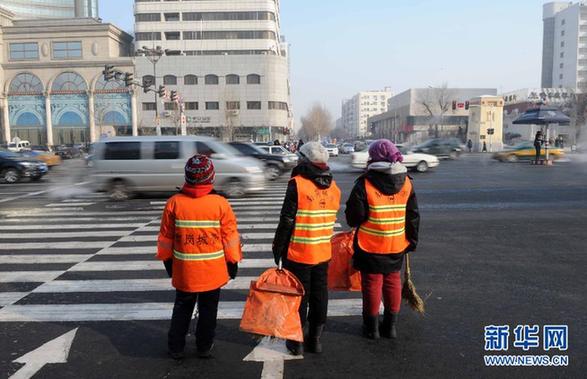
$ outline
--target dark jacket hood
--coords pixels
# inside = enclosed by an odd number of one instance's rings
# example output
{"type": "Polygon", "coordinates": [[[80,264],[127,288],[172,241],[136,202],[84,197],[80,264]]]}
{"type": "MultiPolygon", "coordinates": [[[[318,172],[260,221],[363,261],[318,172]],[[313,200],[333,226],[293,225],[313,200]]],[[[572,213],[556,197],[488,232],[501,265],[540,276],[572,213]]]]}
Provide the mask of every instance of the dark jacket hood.
{"type": "Polygon", "coordinates": [[[306,160],[302,160],[292,171],[292,178],[299,175],[305,178],[313,181],[319,188],[324,189],[328,188],[331,186],[333,179],[332,173],[328,167],[324,169],[317,166],[306,160]]]}
{"type": "Polygon", "coordinates": [[[367,179],[381,192],[386,195],[394,195],[400,192],[406,182],[407,172],[403,166],[399,166],[391,165],[387,167],[383,164],[378,165],[374,164],[369,166],[368,171],[360,177],[367,179]]]}

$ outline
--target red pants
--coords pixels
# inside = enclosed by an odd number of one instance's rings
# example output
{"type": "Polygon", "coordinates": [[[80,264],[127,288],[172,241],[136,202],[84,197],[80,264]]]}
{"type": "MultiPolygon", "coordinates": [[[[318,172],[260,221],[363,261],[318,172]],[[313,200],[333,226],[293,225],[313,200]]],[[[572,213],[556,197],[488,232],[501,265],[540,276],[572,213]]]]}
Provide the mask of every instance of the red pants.
{"type": "Polygon", "coordinates": [[[375,316],[379,314],[380,305],[383,296],[384,309],[388,312],[395,313],[399,313],[401,302],[401,292],[402,288],[400,272],[394,272],[387,274],[373,274],[361,272],[362,284],[363,308],[363,316],[375,316]]]}

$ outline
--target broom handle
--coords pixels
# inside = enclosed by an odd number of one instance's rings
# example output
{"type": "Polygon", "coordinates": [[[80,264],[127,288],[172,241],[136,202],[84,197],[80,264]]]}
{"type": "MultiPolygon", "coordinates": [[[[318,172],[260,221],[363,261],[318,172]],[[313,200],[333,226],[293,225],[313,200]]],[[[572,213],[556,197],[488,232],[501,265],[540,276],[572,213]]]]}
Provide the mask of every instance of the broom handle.
{"type": "Polygon", "coordinates": [[[405,270],[406,268],[406,274],[409,278],[411,276],[411,272],[410,263],[409,253],[408,253],[406,254],[405,255],[406,265],[405,270]]]}

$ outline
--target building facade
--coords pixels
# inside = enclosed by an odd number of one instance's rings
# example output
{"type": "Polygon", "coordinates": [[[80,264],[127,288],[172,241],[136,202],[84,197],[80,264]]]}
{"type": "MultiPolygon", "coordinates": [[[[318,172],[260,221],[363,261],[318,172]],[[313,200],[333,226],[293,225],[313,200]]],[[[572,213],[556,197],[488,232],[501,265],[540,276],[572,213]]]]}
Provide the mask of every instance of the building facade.
{"type": "Polygon", "coordinates": [[[447,137],[458,137],[462,139],[465,137],[469,118],[469,102],[472,98],[485,95],[497,95],[497,89],[481,88],[413,88],[394,96],[389,99],[387,112],[372,117],[368,120],[369,126],[375,138],[387,138],[399,143],[409,143],[413,144],[420,143],[430,138],[447,137]]]}
{"type": "Polygon", "coordinates": [[[289,46],[280,33],[279,1],[273,0],[217,0],[212,2],[188,1],[145,1],[135,0],[135,33],[137,49],[160,46],[168,52],[155,65],[146,57],[136,56],[137,76],[155,82],[156,86],[165,85],[167,89],[177,91],[181,100],[179,105],[156,99],[152,93],[140,95],[140,129],[146,133],[154,133],[157,123],[164,134],[174,134],[183,131],[179,124],[184,122],[186,133],[208,135],[228,139],[263,141],[274,139],[282,139],[289,134],[293,126],[290,96],[289,67],[289,46]]]}
{"type": "Polygon", "coordinates": [[[14,19],[34,19],[57,18],[63,19],[66,18],[98,18],[98,0],[3,0],[0,4],[3,8],[7,9],[14,13],[14,19]]]}
{"type": "Polygon", "coordinates": [[[137,97],[122,81],[104,82],[102,72],[106,64],[111,64],[123,71],[134,72],[131,43],[132,37],[113,25],[102,23],[95,19],[12,20],[10,14],[4,13],[0,29],[0,78],[2,85],[0,99],[2,133],[0,139],[4,142],[17,138],[30,141],[34,145],[52,145],[93,142],[103,135],[129,135],[138,133],[137,97]]]}
{"type": "Polygon", "coordinates": [[[587,91],[587,4],[580,2],[576,3],[566,2],[551,2],[543,5],[543,45],[542,68],[542,88],[569,88],[581,93],[587,91]]]}
{"type": "Polygon", "coordinates": [[[473,151],[480,152],[484,151],[492,153],[503,149],[503,113],[504,101],[502,96],[483,96],[474,98],[469,101],[469,117],[467,134],[466,139],[472,141],[473,145],[473,151]]]}
{"type": "Polygon", "coordinates": [[[369,128],[368,121],[369,117],[386,112],[387,108],[387,103],[392,94],[390,88],[387,87],[383,90],[365,91],[357,93],[350,99],[343,101],[341,109],[341,114],[342,122],[346,131],[347,135],[356,138],[363,138],[368,136],[372,133],[369,128]]]}

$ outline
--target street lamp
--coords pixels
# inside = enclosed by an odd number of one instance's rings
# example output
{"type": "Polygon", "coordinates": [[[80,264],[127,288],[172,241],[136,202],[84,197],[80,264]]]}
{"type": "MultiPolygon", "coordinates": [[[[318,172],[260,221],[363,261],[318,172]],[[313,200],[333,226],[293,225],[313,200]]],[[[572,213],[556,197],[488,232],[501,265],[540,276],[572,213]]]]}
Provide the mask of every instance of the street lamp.
{"type": "MultiPolygon", "coordinates": [[[[157,78],[156,70],[156,66],[162,56],[166,54],[168,50],[163,50],[160,45],[155,48],[150,48],[143,45],[142,49],[138,49],[136,53],[145,57],[150,61],[153,66],[153,87],[156,88],[156,76],[157,78]]],[[[161,134],[160,118],[159,115],[157,102],[158,102],[157,96],[157,92],[155,90],[154,94],[155,104],[155,114],[156,132],[159,137],[161,134]]]]}

